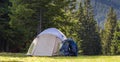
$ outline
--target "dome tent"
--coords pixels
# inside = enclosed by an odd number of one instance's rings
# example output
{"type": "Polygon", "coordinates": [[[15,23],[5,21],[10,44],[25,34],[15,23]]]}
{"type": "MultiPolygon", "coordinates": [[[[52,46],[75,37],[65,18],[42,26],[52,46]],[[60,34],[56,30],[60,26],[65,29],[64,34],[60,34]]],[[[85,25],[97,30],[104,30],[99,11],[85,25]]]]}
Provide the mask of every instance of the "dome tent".
{"type": "Polygon", "coordinates": [[[60,44],[62,44],[62,41],[66,39],[66,37],[62,32],[55,28],[49,28],[45,30],[39,34],[37,36],[33,41],[31,45],[30,46],[29,51],[28,49],[27,55],[40,56],[49,56],[58,55],[60,47],[60,44]]]}

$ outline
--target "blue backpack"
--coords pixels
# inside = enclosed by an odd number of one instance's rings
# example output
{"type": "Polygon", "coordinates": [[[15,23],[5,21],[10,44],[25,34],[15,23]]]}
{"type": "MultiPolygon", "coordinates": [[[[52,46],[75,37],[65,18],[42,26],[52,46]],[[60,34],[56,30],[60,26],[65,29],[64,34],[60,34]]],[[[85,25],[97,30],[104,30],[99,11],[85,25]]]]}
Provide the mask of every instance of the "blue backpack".
{"type": "Polygon", "coordinates": [[[78,49],[77,45],[73,40],[68,38],[68,39],[65,40],[60,50],[60,52],[63,54],[61,55],[70,56],[77,56],[78,54],[78,49]]]}

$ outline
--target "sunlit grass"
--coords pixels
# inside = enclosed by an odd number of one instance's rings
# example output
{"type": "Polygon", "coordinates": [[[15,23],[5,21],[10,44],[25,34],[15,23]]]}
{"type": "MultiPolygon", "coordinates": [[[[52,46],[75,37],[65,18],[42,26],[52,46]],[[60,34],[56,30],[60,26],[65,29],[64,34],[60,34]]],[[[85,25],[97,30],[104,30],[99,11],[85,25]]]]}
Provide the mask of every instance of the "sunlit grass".
{"type": "Polygon", "coordinates": [[[120,62],[120,56],[82,56],[80,55],[76,57],[72,57],[68,56],[67,57],[63,56],[59,56],[47,57],[38,57],[26,56],[25,54],[21,53],[0,53],[0,62],[120,62]]]}

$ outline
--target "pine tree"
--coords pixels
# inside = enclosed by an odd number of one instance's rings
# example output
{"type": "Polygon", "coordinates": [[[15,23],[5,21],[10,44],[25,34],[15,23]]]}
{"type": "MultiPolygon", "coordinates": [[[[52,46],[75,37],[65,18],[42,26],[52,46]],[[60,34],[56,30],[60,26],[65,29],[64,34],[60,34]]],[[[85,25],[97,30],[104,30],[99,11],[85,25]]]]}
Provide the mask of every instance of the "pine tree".
{"type": "Polygon", "coordinates": [[[120,24],[119,22],[118,22],[116,28],[115,29],[115,33],[114,31],[113,36],[114,34],[113,39],[111,43],[111,54],[114,55],[120,54],[120,26],[118,24],[120,24]]]}
{"type": "Polygon", "coordinates": [[[33,10],[32,6],[35,6],[30,4],[35,3],[30,0],[24,0],[26,1],[20,0],[12,0],[10,1],[12,4],[10,8],[10,12],[12,13],[9,14],[10,18],[10,22],[9,23],[13,33],[12,34],[13,36],[11,38],[12,41],[15,41],[10,43],[15,46],[17,47],[15,48],[16,47],[11,47],[12,51],[16,52],[25,51],[26,51],[29,45],[30,41],[34,40],[33,39],[33,36],[36,35],[37,28],[38,24],[38,21],[35,16],[36,16],[36,12],[37,11],[33,10]]]}
{"type": "Polygon", "coordinates": [[[81,46],[82,54],[87,55],[96,55],[101,53],[101,47],[100,38],[99,34],[97,30],[97,24],[95,20],[94,19],[93,12],[92,8],[90,4],[90,0],[85,0],[84,6],[82,11],[82,9],[79,10],[81,10],[80,14],[81,13],[80,15],[79,22],[80,25],[79,36],[81,40],[80,45],[81,43],[81,46]]]}
{"type": "Polygon", "coordinates": [[[62,20],[60,20],[60,23],[58,27],[60,27],[60,30],[62,30],[65,35],[68,37],[72,37],[75,38],[77,34],[75,30],[77,30],[75,29],[75,26],[77,22],[76,13],[78,12],[74,11],[75,10],[75,6],[76,6],[76,0],[71,0],[67,2],[68,4],[65,6],[65,9],[64,9],[64,15],[62,16],[62,20]],[[69,2],[69,3],[68,2],[69,2]]]}
{"type": "Polygon", "coordinates": [[[9,16],[8,15],[9,11],[8,7],[10,3],[9,0],[0,0],[0,48],[1,46],[0,51],[8,51],[8,43],[9,45],[8,40],[10,40],[5,37],[8,37],[9,33],[8,29],[9,31],[9,16]]]}
{"type": "Polygon", "coordinates": [[[113,36],[113,34],[115,31],[116,26],[117,24],[116,25],[117,21],[116,14],[115,13],[113,9],[114,8],[110,8],[110,12],[109,10],[105,24],[105,30],[103,31],[105,31],[103,36],[104,36],[102,41],[103,43],[103,54],[105,54],[110,55],[111,53],[111,42],[113,39],[114,34],[113,36]]]}

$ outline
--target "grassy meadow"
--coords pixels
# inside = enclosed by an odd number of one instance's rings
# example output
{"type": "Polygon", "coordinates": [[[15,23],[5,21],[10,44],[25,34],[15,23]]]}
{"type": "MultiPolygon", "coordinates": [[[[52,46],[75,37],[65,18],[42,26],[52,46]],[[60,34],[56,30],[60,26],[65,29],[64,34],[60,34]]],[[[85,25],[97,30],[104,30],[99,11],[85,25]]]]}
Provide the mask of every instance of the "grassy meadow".
{"type": "Polygon", "coordinates": [[[82,56],[80,55],[76,57],[66,56],[68,57],[63,56],[59,56],[47,57],[41,57],[27,56],[25,54],[21,53],[0,53],[0,62],[120,62],[120,56],[82,56]]]}

